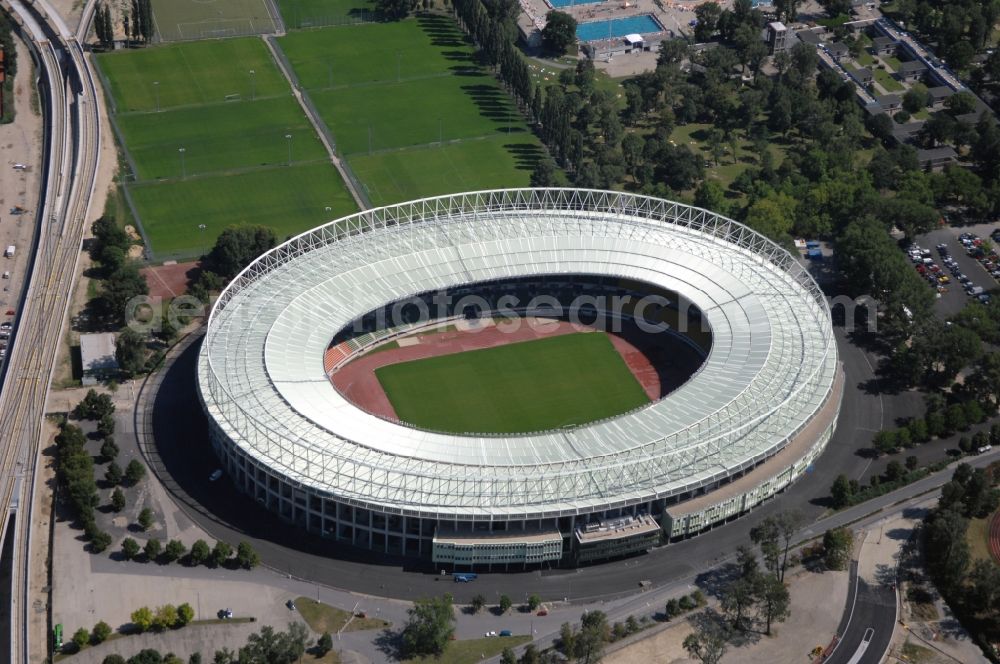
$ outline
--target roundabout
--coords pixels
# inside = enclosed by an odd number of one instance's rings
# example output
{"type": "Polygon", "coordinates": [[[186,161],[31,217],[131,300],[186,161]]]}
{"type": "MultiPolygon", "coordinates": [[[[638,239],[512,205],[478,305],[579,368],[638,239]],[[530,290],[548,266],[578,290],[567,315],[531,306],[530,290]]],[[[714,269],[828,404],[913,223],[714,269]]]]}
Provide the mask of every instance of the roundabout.
{"type": "Polygon", "coordinates": [[[687,537],[748,510],[785,487],[805,471],[832,435],[843,386],[828,310],[820,290],[794,257],[748,228],[707,211],[655,198],[588,190],[552,189],[488,191],[433,198],[358,213],[293,238],[252,263],[226,288],[212,310],[198,362],[198,383],[213,446],[234,485],[281,518],[310,532],[359,548],[431,562],[442,568],[520,569],[540,565],[573,565],[618,557],[687,537]],[[641,282],[673,295],[649,321],[632,308],[624,317],[664,325],[664,331],[699,341],[686,325],[699,320],[712,334],[699,372],[666,396],[626,413],[579,426],[521,434],[446,434],[375,416],[347,400],[331,383],[330,374],[340,362],[419,325],[470,314],[452,309],[420,321],[396,321],[375,330],[352,324],[368,313],[421,294],[517,278],[584,274],[619,284],[641,282]]]}

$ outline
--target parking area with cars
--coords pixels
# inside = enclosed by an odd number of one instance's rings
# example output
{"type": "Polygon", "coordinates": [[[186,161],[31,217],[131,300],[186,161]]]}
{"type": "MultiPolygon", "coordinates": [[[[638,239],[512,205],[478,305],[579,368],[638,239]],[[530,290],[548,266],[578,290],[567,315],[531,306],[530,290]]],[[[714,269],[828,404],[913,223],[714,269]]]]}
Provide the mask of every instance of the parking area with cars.
{"type": "Polygon", "coordinates": [[[915,243],[906,248],[907,254],[914,267],[937,293],[939,297],[934,309],[944,318],[958,313],[972,298],[987,302],[992,298],[1000,280],[1000,258],[996,249],[1000,242],[990,236],[1000,239],[1000,229],[990,225],[982,225],[963,229],[946,227],[917,238],[915,243]]]}

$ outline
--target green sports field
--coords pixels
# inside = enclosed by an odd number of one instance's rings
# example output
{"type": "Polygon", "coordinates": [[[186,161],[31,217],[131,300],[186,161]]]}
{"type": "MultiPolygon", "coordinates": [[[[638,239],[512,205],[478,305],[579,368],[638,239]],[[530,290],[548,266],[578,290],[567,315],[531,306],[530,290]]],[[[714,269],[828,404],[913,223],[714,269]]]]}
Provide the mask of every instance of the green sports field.
{"type": "Polygon", "coordinates": [[[243,173],[237,176],[218,175],[130,186],[129,190],[147,235],[158,259],[191,257],[210,249],[218,234],[229,224],[260,224],[273,227],[280,241],[328,221],[356,211],[356,207],[334,167],[327,162],[289,167],[274,167],[243,173]],[[207,228],[201,231],[198,224],[205,224],[207,228]]]}
{"type": "Polygon", "coordinates": [[[372,3],[364,0],[278,0],[278,6],[285,24],[288,29],[339,25],[360,20],[374,20],[372,3]]]}
{"type": "Polygon", "coordinates": [[[336,141],[338,152],[345,156],[375,206],[456,191],[528,185],[531,172],[544,151],[508,95],[485,69],[476,64],[471,44],[450,18],[437,15],[423,15],[402,21],[293,32],[277,40],[336,141]]]}
{"type": "Polygon", "coordinates": [[[276,26],[264,0],[152,0],[156,34],[160,41],[170,41],[223,38],[276,32],[276,26]]]}
{"type": "Polygon", "coordinates": [[[507,187],[525,187],[530,185],[530,174],[536,162],[545,151],[533,134],[519,134],[491,136],[483,139],[428,147],[409,148],[371,155],[359,154],[350,158],[349,163],[365,188],[373,205],[386,205],[422,197],[427,197],[465,191],[507,187]]]}
{"type": "Polygon", "coordinates": [[[139,180],[180,177],[182,173],[179,148],[184,147],[184,171],[188,176],[264,165],[287,164],[289,140],[284,137],[291,134],[292,160],[298,162],[325,159],[326,152],[295,100],[290,96],[181,108],[159,113],[147,112],[118,115],[117,119],[130,153],[136,163],[139,180]]]}
{"type": "Polygon", "coordinates": [[[219,232],[231,224],[262,224],[272,227],[281,239],[357,209],[322,145],[260,38],[177,44],[105,54],[98,58],[115,103],[114,121],[119,128],[135,172],[136,182],[126,185],[155,260],[182,259],[199,255],[212,246],[219,232]]]}
{"type": "Polygon", "coordinates": [[[522,433],[580,424],[615,415],[648,403],[648,397],[606,335],[602,333],[578,333],[391,365],[376,370],[376,375],[400,419],[422,428],[457,433],[479,432],[522,433]]]}
{"type": "Polygon", "coordinates": [[[152,48],[125,50],[98,55],[97,60],[110,86],[116,113],[157,110],[157,96],[160,111],[174,107],[222,102],[234,95],[248,101],[253,89],[257,99],[290,94],[289,86],[279,72],[263,42],[255,37],[168,45],[152,48]]]}

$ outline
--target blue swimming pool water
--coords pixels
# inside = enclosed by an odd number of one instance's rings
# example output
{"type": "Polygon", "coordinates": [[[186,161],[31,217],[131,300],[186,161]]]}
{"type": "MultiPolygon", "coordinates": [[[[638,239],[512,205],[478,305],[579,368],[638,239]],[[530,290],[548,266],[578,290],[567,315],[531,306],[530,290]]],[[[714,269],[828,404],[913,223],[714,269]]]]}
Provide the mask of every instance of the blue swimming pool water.
{"type": "Polygon", "coordinates": [[[548,4],[555,8],[561,8],[569,6],[588,4],[594,4],[604,1],[602,0],[547,0],[548,4]]]}
{"type": "Polygon", "coordinates": [[[577,36],[579,40],[585,42],[624,36],[632,33],[645,34],[660,32],[665,28],[650,14],[602,20],[580,23],[577,28],[577,36]]]}

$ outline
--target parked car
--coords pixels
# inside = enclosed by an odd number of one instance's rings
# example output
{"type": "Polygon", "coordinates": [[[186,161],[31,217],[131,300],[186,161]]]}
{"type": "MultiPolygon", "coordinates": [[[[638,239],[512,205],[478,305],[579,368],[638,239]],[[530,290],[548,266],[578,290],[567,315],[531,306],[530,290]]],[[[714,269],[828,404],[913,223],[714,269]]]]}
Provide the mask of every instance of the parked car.
{"type": "Polygon", "coordinates": [[[223,473],[222,469],[217,469],[211,473],[208,480],[212,482],[216,481],[222,477],[223,473]]]}
{"type": "Polygon", "coordinates": [[[233,614],[232,609],[226,608],[224,609],[220,609],[217,613],[218,618],[223,620],[228,619],[233,619],[233,614]]]}
{"type": "Polygon", "coordinates": [[[502,630],[498,633],[500,637],[508,637],[512,636],[512,634],[511,630],[502,630]]]}

